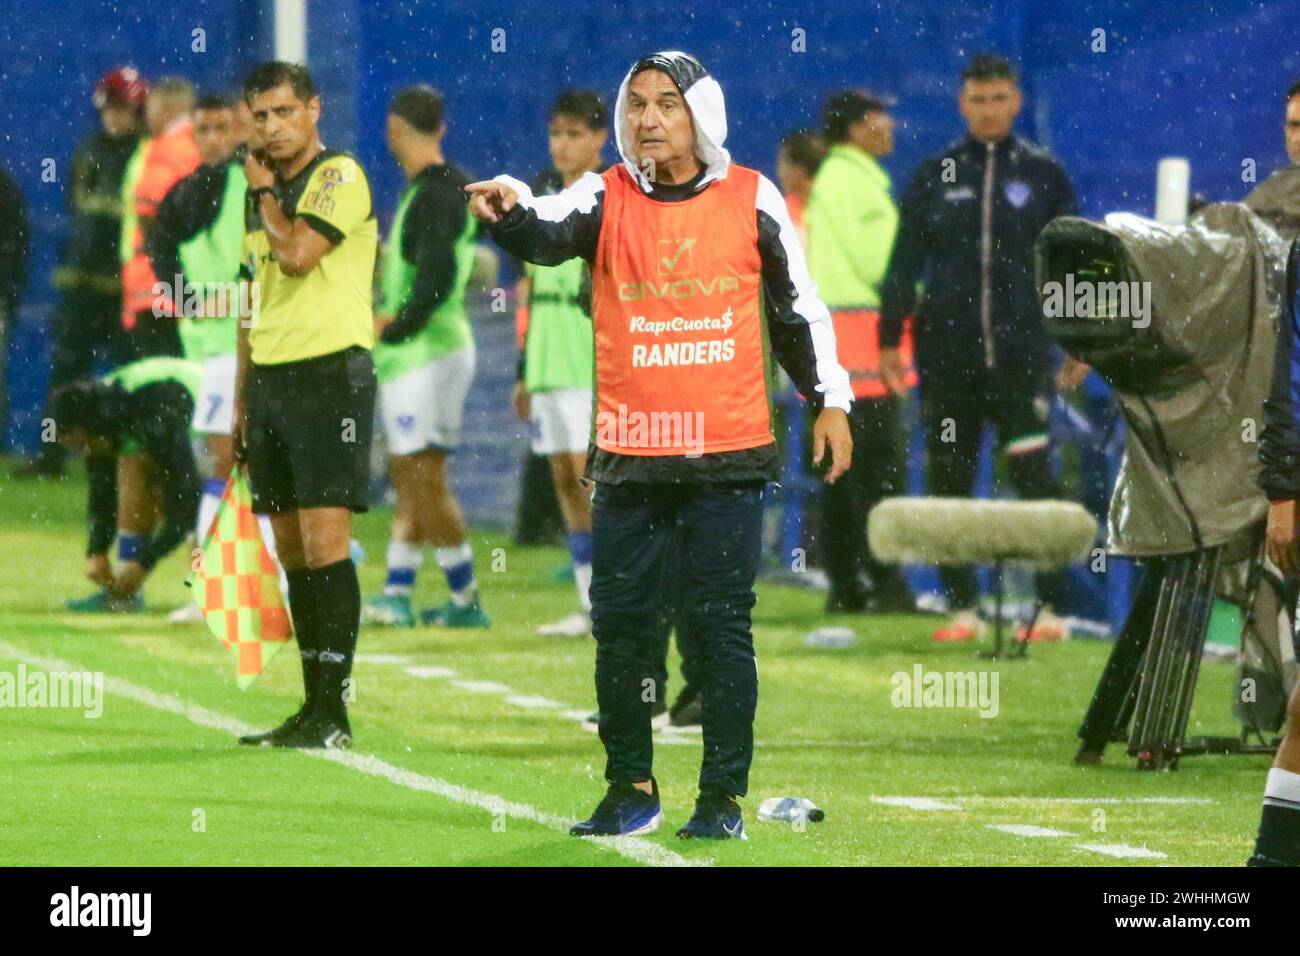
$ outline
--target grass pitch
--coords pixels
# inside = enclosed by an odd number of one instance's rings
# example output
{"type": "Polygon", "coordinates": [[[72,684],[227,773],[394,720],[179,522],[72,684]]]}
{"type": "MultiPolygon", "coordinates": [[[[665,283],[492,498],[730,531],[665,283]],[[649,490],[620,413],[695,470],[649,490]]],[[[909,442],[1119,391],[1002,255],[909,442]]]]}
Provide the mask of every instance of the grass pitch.
{"type": "MultiPolygon", "coordinates": [[[[927,639],[934,619],[917,616],[827,620],[819,593],[761,584],[754,628],[761,672],[756,755],[745,810],[749,842],[704,845],[674,839],[693,802],[701,746],[697,735],[656,735],[656,764],[666,823],[656,834],[632,840],[583,842],[562,832],[568,822],[586,815],[603,793],[601,745],[575,718],[594,709],[592,641],[537,637],[534,627],[571,611],[572,587],[554,581],[567,556],[558,548],[517,548],[503,535],[477,534],[472,538],[490,632],[362,629],[351,753],[332,757],[237,747],[232,734],[242,724],[264,730],[296,709],[302,686],[295,653],[285,650],[250,691],[236,689],[232,662],[201,625],[170,625],[164,614],[188,599],[185,554],[170,557],[147,584],[147,614],[88,617],[65,613],[63,601],[83,594],[84,486],[83,482],[0,484],[0,672],[69,666],[106,675],[102,716],[55,708],[0,708],[0,865],[57,865],[1241,865],[1251,850],[1268,758],[1191,757],[1177,773],[1139,774],[1117,746],[1099,768],[1072,767],[1076,728],[1110,645],[1086,641],[1032,648],[1027,661],[978,661],[971,646],[935,645],[927,639]],[[982,719],[973,708],[895,708],[895,673],[913,674],[918,664],[926,671],[998,671],[998,716],[982,719]],[[755,819],[762,797],[808,796],[826,811],[826,821],[798,829],[755,819]],[[849,624],[859,635],[852,649],[805,647],[805,632],[822,623],[849,624]]],[[[1190,732],[1231,734],[1232,666],[1206,663],[1190,732]]],[[[381,510],[361,517],[357,533],[372,558],[361,567],[363,592],[379,590],[389,514],[381,510]]],[[[419,605],[442,602],[446,586],[430,562],[419,583],[419,605]]],[[[674,658],[670,695],[680,686],[674,658]]]]}

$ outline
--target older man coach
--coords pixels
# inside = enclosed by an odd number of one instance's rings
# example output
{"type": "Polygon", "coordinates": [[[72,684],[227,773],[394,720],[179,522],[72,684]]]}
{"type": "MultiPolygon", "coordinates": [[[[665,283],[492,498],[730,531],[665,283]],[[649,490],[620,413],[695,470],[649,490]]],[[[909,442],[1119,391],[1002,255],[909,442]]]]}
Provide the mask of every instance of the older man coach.
{"type": "Polygon", "coordinates": [[[756,171],[732,164],[724,146],[726,123],[722,90],[697,59],[681,52],[660,52],[634,63],[616,99],[615,136],[623,162],[600,174],[588,173],[556,196],[535,197],[524,183],[507,176],[469,185],[471,210],[503,248],[522,259],[549,266],[580,256],[591,265],[596,371],[595,435],[585,477],[594,480],[592,613],[601,737],[607,756],[608,792],[589,819],[573,826],[574,835],[626,834],[653,831],[661,820],[658,786],[652,774],[651,708],[656,697],[654,653],[656,624],[669,543],[678,530],[684,616],[701,640],[704,754],[694,814],[677,835],[690,838],[744,838],[738,798],[747,792],[758,684],[750,624],[760,544],[763,487],[780,474],[769,395],[769,347],[804,395],[820,409],[814,425],[814,457],[819,463],[829,445],[833,461],[825,480],[834,481],[849,465],[850,380],[837,361],[833,327],[809,277],[798,240],[777,187],[756,171]]]}

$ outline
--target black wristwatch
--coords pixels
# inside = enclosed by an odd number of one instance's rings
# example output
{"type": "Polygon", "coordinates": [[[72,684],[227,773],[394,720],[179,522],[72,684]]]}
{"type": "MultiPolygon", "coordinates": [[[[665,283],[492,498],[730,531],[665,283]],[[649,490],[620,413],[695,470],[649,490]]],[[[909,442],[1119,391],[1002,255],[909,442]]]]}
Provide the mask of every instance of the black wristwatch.
{"type": "Polygon", "coordinates": [[[269,187],[259,187],[249,191],[249,195],[255,204],[259,202],[262,194],[270,194],[274,196],[274,188],[267,186],[269,187]]]}

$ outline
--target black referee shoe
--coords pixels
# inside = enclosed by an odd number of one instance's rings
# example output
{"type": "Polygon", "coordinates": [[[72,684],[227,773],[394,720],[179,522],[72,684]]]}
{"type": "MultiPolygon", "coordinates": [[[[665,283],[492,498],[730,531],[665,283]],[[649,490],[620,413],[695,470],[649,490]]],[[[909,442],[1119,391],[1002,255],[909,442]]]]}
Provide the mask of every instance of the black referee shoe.
{"type": "Polygon", "coordinates": [[[240,745],[257,746],[279,746],[279,741],[293,733],[307,719],[308,713],[305,703],[296,713],[291,716],[279,726],[272,730],[258,734],[252,734],[241,736],[239,740],[240,745]]]}
{"type": "Polygon", "coordinates": [[[350,727],[345,716],[341,719],[322,713],[309,714],[293,731],[270,745],[273,746],[300,749],[346,749],[351,746],[352,738],[350,727]]]}

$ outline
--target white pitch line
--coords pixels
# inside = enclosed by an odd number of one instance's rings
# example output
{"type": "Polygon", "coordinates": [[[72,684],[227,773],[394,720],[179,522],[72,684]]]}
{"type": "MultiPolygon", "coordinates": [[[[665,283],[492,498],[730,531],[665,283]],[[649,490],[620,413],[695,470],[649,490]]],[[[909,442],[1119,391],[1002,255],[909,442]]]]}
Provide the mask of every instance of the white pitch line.
{"type": "Polygon", "coordinates": [[[563,707],[561,703],[545,697],[533,695],[512,695],[504,698],[504,702],[527,709],[554,709],[563,707]]]}
{"type": "MultiPolygon", "coordinates": [[[[652,729],[654,743],[670,746],[692,746],[702,744],[702,736],[698,731],[694,732],[689,731],[681,732],[669,726],[652,729]]],[[[564,711],[559,715],[568,719],[579,721],[582,730],[595,734],[599,733],[599,727],[588,720],[592,715],[591,711],[564,711]]]]}
{"type": "Polygon", "coordinates": [[[381,653],[359,653],[354,655],[354,662],[381,665],[406,665],[412,660],[411,655],[381,653]]]}
{"type": "Polygon", "coordinates": [[[871,797],[874,802],[904,806],[911,805],[906,801],[943,802],[961,804],[979,803],[1000,804],[1068,804],[1092,805],[1185,805],[1214,803],[1214,799],[1195,797],[1042,797],[1020,796],[976,796],[946,795],[941,797],[917,796],[905,796],[871,797]]]}
{"type": "Polygon", "coordinates": [[[457,672],[449,668],[437,666],[405,666],[402,671],[410,676],[423,679],[445,679],[454,678],[457,672]]]}
{"type": "MultiPolygon", "coordinates": [[[[570,820],[539,810],[529,805],[506,800],[497,795],[474,790],[434,777],[395,766],[371,755],[339,750],[300,750],[300,754],[330,761],[410,789],[435,794],[454,802],[479,808],[492,813],[529,821],[566,834],[571,824],[570,820]]],[[[118,677],[105,674],[104,687],[111,692],[151,708],[184,717],[193,724],[238,736],[254,732],[255,728],[235,718],[188,703],[175,696],[154,691],[118,677]]],[[[710,866],[712,859],[687,859],[664,847],[637,837],[589,837],[584,839],[611,850],[638,863],[657,866],[710,866]]],[[[85,672],[86,668],[55,658],[35,655],[5,641],[0,641],[0,652],[44,671],[85,672]]]]}
{"type": "Polygon", "coordinates": [[[985,824],[987,828],[1017,836],[1028,838],[1068,837],[1073,835],[1069,832],[1027,824],[985,824]]]}
{"type": "Polygon", "coordinates": [[[924,811],[955,811],[963,809],[960,805],[929,797],[881,796],[872,796],[870,801],[880,804],[924,811]]]}
{"type": "Polygon", "coordinates": [[[653,736],[654,742],[658,744],[684,746],[690,746],[702,743],[702,737],[686,735],[664,731],[662,730],[653,736]]]}
{"type": "Polygon", "coordinates": [[[451,680],[452,686],[475,693],[506,695],[513,694],[512,688],[499,682],[484,680],[451,680]]]}
{"type": "MultiPolygon", "coordinates": [[[[927,797],[871,796],[871,802],[921,811],[953,811],[966,809],[961,803],[1109,803],[1203,803],[1212,801],[1195,798],[1100,798],[1092,800],[1082,798],[978,797],[946,797],[942,799],[927,797]]],[[[1122,844],[1077,844],[1075,849],[1121,858],[1166,859],[1167,855],[1163,852],[1122,844]]],[[[1074,837],[1068,832],[1026,824],[984,824],[989,829],[1027,838],[1074,837]]]]}
{"type": "Polygon", "coordinates": [[[1212,798],[1189,797],[1042,797],[1020,796],[950,796],[942,798],[961,802],[980,803],[1076,804],[1089,805],[1099,804],[1160,805],[1210,804],[1215,802],[1212,798]]]}
{"type": "Polygon", "coordinates": [[[1135,847],[1124,844],[1080,844],[1074,848],[1120,858],[1166,859],[1167,855],[1162,852],[1151,850],[1145,847],[1135,847]]]}

